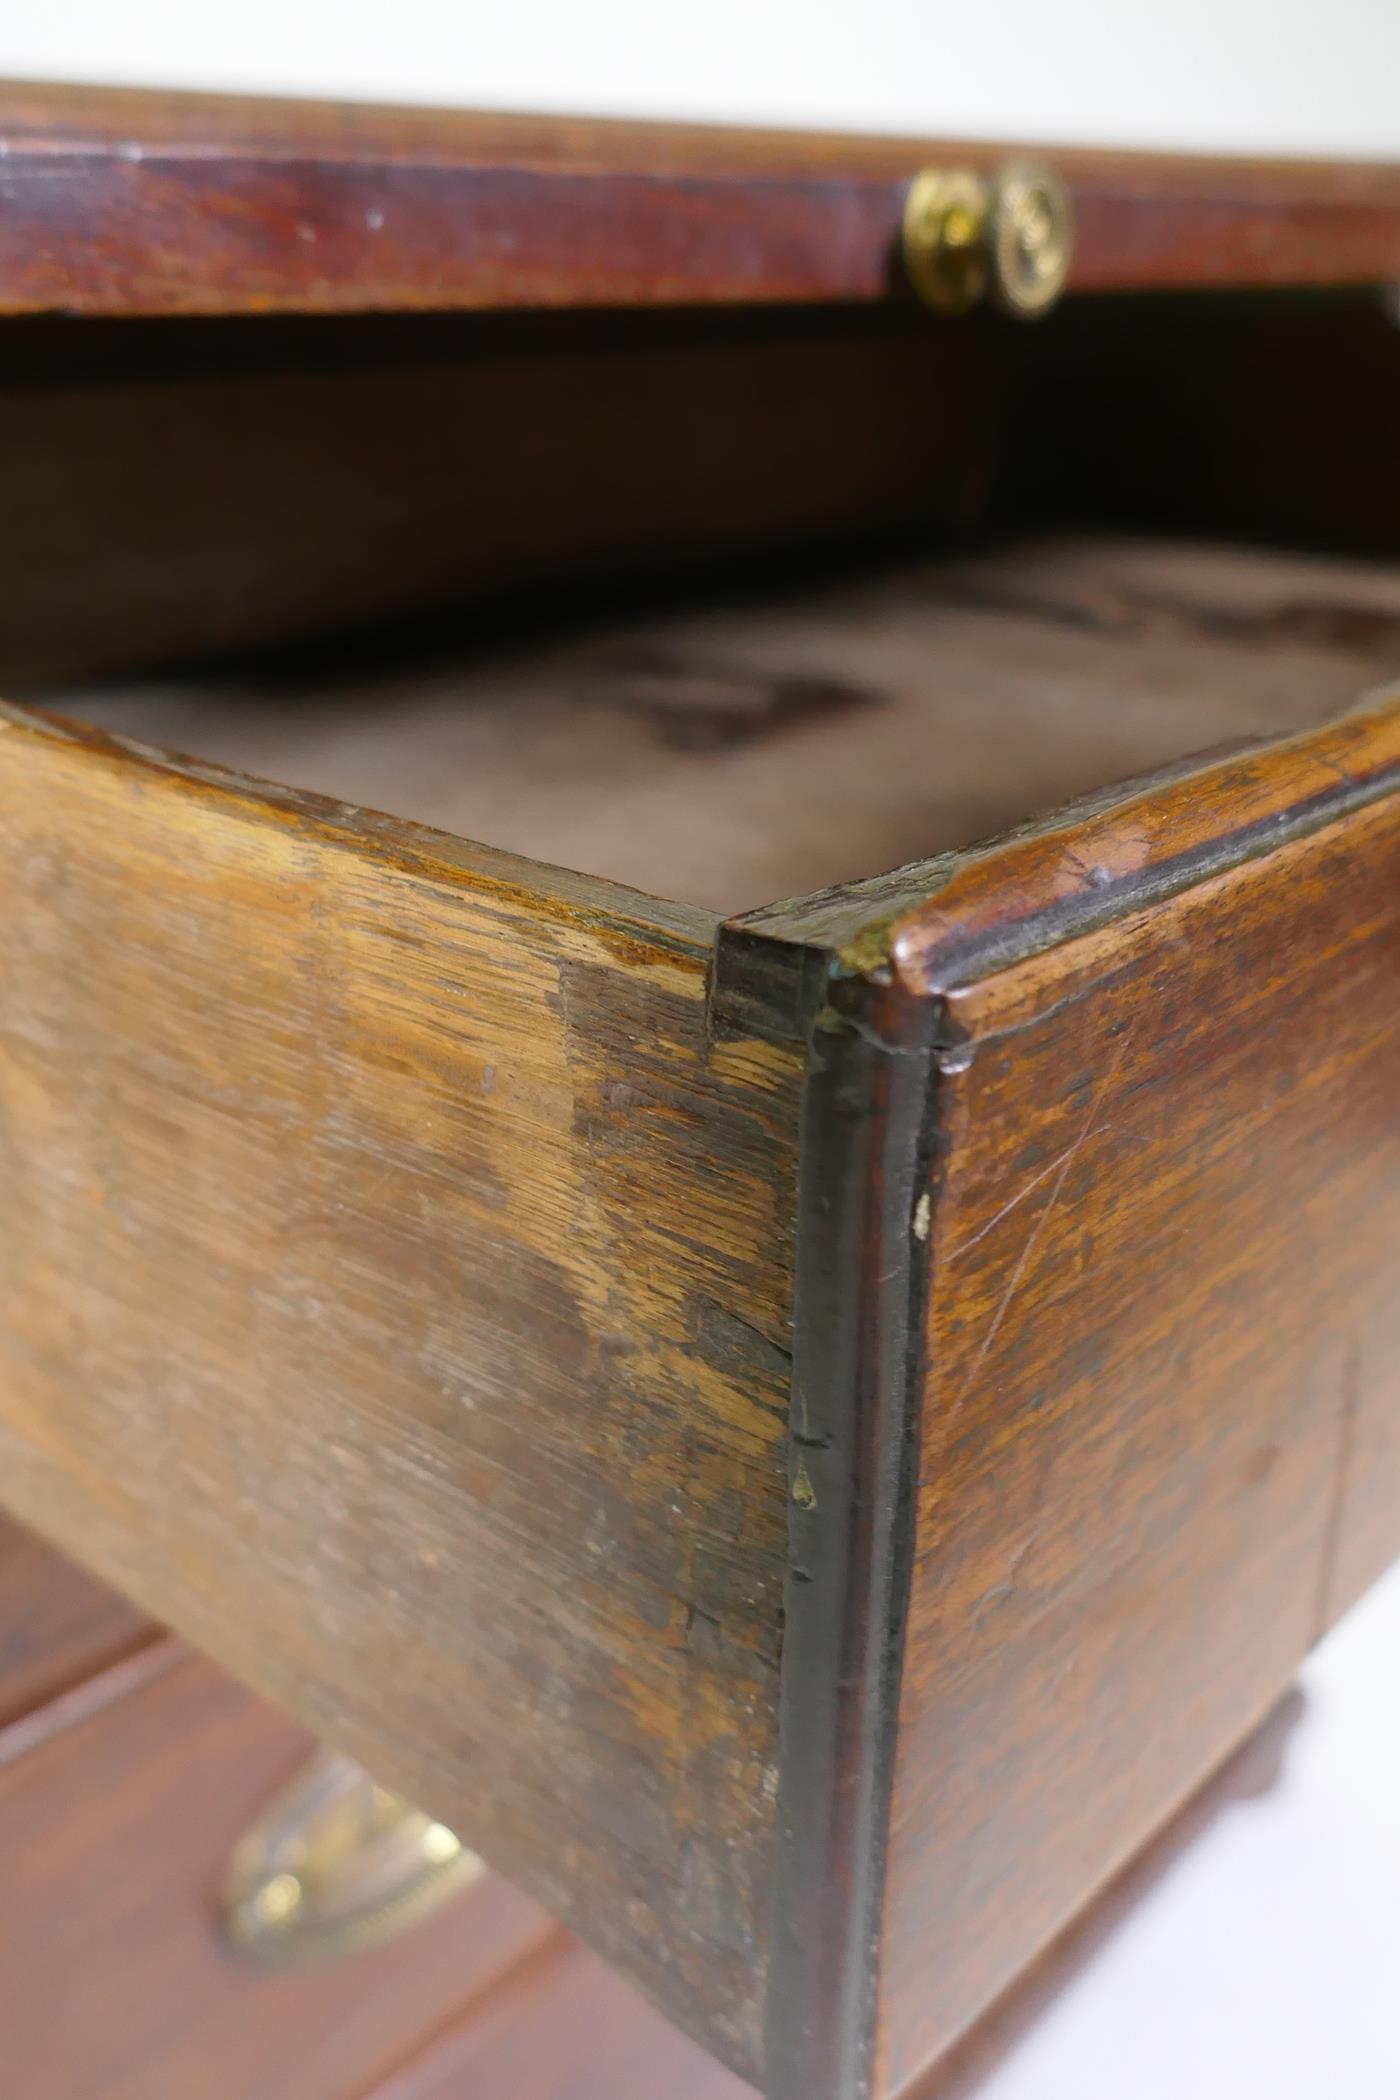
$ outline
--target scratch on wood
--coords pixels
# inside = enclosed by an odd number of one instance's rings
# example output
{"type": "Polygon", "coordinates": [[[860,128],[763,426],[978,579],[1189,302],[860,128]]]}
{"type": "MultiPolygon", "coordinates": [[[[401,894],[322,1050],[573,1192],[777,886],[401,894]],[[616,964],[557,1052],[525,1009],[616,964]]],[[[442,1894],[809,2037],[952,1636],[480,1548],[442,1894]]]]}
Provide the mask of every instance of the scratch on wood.
{"type": "Polygon", "coordinates": [[[1067,1166],[1083,1138],[1076,1140],[1053,1158],[994,1213],[988,1221],[967,1239],[959,1243],[944,1256],[945,1262],[951,1264],[976,1246],[1007,1216],[1032,1194],[1049,1177],[1059,1169],[1067,1166]]]}
{"type": "Polygon", "coordinates": [[[992,1319],[952,1405],[954,1410],[961,1405],[979,1374],[1007,1314],[1035,1248],[1056,1207],[1069,1169],[1099,1125],[1103,1108],[1115,1085],[1131,1043],[1131,1033],[1126,1033],[1107,1075],[1095,1092],[1084,1124],[1078,1136],[1061,1159],[1051,1187],[1049,1198],[1028,1235],[992,1319]]]}

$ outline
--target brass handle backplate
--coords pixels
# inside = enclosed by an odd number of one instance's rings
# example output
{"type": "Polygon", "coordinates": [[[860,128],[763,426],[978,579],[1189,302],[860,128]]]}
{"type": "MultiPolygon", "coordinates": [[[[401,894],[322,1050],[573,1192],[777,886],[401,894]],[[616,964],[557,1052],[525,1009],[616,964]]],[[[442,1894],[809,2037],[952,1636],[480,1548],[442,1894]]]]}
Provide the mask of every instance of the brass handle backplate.
{"type": "Polygon", "coordinates": [[[945,312],[962,313],[986,296],[1019,318],[1038,318],[1054,304],[1067,281],[1073,246],[1072,215],[1067,191],[1052,171],[1043,167],[1014,163],[990,178],[967,168],[928,168],[915,177],[907,193],[901,234],[905,268],[913,288],[928,305],[945,312]]]}
{"type": "Polygon", "coordinates": [[[229,1861],[224,1892],[223,1926],[226,1939],[239,1953],[272,1967],[298,1967],[328,1961],[384,1941],[486,1872],[482,1862],[464,1847],[449,1828],[374,1783],[357,1764],[331,1752],[318,1752],[238,1841],[229,1861]]]}

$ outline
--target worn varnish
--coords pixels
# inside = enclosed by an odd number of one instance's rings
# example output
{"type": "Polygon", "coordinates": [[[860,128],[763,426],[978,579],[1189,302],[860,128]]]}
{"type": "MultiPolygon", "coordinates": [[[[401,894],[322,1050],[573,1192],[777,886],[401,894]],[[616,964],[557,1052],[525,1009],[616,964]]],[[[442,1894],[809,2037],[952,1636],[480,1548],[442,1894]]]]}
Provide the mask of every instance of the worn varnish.
{"type": "Polygon", "coordinates": [[[0,444],[7,480],[0,684],[96,722],[0,711],[0,1501],[128,1596],[130,1617],[0,1541],[0,1807],[20,1881],[7,2042],[65,1981],[27,2083],[89,2100],[82,2032],[103,2029],[118,2093],[231,2080],[406,2096],[734,2089],[530,1907],[537,1898],[770,2100],[889,2100],[911,2088],[1275,1699],[1305,1649],[1400,1547],[1399,1236],[1400,697],[1400,613],[1391,571],[1121,535],[1130,527],[1395,551],[1396,343],[1373,290],[1400,280],[1400,171],[1054,152],[1078,227],[1069,299],[1041,330],[922,313],[896,259],[908,180],[932,160],[995,166],[1006,149],[18,86],[0,91],[0,444]],[[187,1921],[193,1869],[303,1738],[148,1631],[148,1610],[448,1822],[529,1892],[463,1935],[387,1950],[385,2000],[247,1983],[180,1926],[173,1993],[137,1973],[138,1922],[187,1921]],[[336,635],[341,658],[238,662],[236,652],[336,635]],[[383,670],[386,623],[436,619],[383,670]]]}
{"type": "MultiPolygon", "coordinates": [[[[130,314],[890,300],[901,293],[895,260],[904,190],[927,162],[994,167],[1016,149],[914,139],[868,139],[681,126],[405,110],[8,83],[0,91],[0,142],[5,147],[0,232],[0,310],[130,314]]],[[[1400,173],[1386,165],[1226,161],[1055,148],[1051,152],[1071,191],[1077,231],[1072,290],[1387,283],[1400,274],[1400,173]]]]}
{"type": "Polygon", "coordinates": [[[0,1109],[7,1191],[0,1248],[0,1470],[7,1505],[398,1790],[431,1808],[743,2069],[757,2068],[770,1886],[799,1052],[707,1040],[704,995],[713,921],[353,810],[269,790],[10,713],[0,731],[3,857],[13,914],[1,955],[0,1109]]]}

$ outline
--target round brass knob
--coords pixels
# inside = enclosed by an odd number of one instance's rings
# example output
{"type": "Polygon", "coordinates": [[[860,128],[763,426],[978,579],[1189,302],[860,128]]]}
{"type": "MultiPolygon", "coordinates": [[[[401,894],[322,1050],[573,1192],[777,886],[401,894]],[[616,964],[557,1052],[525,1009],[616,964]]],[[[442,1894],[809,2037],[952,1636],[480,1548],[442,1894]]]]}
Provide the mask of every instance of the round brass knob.
{"type": "Polygon", "coordinates": [[[1068,195],[1059,179],[1046,168],[1013,165],[1002,172],[995,183],[991,215],[990,240],[992,289],[998,304],[1020,318],[1037,318],[1052,306],[1066,283],[1072,250],[1072,222],[1068,195]]]}
{"type": "Polygon", "coordinates": [[[971,170],[930,168],[916,176],[907,193],[903,221],[903,248],[906,270],[913,287],[925,303],[944,313],[963,313],[980,300],[987,289],[989,263],[986,241],[990,194],[986,180],[971,170]]]}
{"type": "Polygon", "coordinates": [[[1029,165],[1012,165],[990,180],[969,169],[930,168],[915,177],[906,196],[901,239],[906,271],[913,288],[926,303],[944,313],[962,313],[988,293],[1006,312],[1029,319],[1048,311],[1066,282],[1072,248],[1072,222],[1067,192],[1052,171],[1029,165]]]}

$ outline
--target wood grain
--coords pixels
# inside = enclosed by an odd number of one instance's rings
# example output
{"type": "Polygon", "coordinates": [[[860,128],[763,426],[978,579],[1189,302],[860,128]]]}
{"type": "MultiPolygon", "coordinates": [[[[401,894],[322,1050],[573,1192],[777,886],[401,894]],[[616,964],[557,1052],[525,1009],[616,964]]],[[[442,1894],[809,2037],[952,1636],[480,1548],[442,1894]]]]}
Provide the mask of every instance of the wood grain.
{"type": "Polygon", "coordinates": [[[154,1638],[157,1630],[120,1596],[91,1579],[20,1526],[0,1518],[0,1729],[141,1647],[154,1638]]]}
{"type": "Polygon", "coordinates": [[[548,1918],[504,1883],[485,1880],[386,1947],[295,1974],[259,1969],[227,1951],[218,1936],[217,1909],[228,1854],[240,1833],[315,1746],[299,1730],[187,1654],[150,1682],[12,1761],[0,1733],[0,1815],[7,1898],[0,1924],[0,2020],[7,2077],[34,2100],[284,2100],[340,2100],[377,2082],[558,1931],[548,1918]]]}
{"type": "Polygon", "coordinates": [[[774,1045],[710,1045],[704,995],[713,921],[355,810],[254,785],[10,712],[0,733],[1,840],[13,911],[3,953],[0,1120],[7,1194],[0,1247],[0,1469],[7,1506],[391,1785],[430,1808],[744,2069],[756,2066],[770,1888],[798,1053],[774,1045]]]}
{"type": "Polygon", "coordinates": [[[1400,1092],[1400,704],[1391,691],[1341,719],[1108,792],[998,844],[740,919],[722,935],[716,1000],[742,1018],[765,998],[775,1034],[809,1016],[823,1112],[804,1127],[792,1476],[794,1560],[784,1661],[801,1658],[804,1683],[785,1687],[779,1906],[770,2022],[773,2093],[897,2094],[922,2074],[1260,1719],[1342,1603],[1400,1549],[1393,1276],[1400,1240],[1400,1160],[1392,1135],[1400,1092]]]}
{"type": "MultiPolygon", "coordinates": [[[[1023,150],[916,139],[867,140],[793,133],[360,108],[9,83],[0,93],[0,137],[5,159],[0,220],[0,309],[11,312],[186,313],[838,301],[882,302],[901,295],[895,260],[904,192],[913,173],[932,160],[987,166],[1023,150]]],[[[1055,148],[1051,156],[1070,184],[1078,235],[1072,285],[1077,290],[1385,283],[1400,275],[1400,174],[1390,166],[1170,158],[1055,148]]]]}
{"type": "MultiPolygon", "coordinates": [[[[935,1204],[916,1540],[890,1828],[881,1988],[884,2084],[897,2091],[1140,1844],[1279,1695],[1322,1625],[1335,1559],[1341,1460],[1362,1375],[1368,1404],[1393,1425],[1400,1401],[1388,1351],[1400,1217],[1394,1113],[1400,1091],[1395,992],[1400,946],[1400,766],[1390,758],[1388,800],[1350,813],[1332,775],[1337,820],[1058,949],[946,994],[956,1043],[939,1079],[944,1157],[935,1204]]],[[[1400,1508],[1390,1499],[1388,1554],[1400,1547],[1400,1508]]],[[[1400,709],[1390,714],[1391,752],[1400,757],[1400,709]]],[[[1231,792],[1216,823],[1246,814],[1231,792]]]]}

